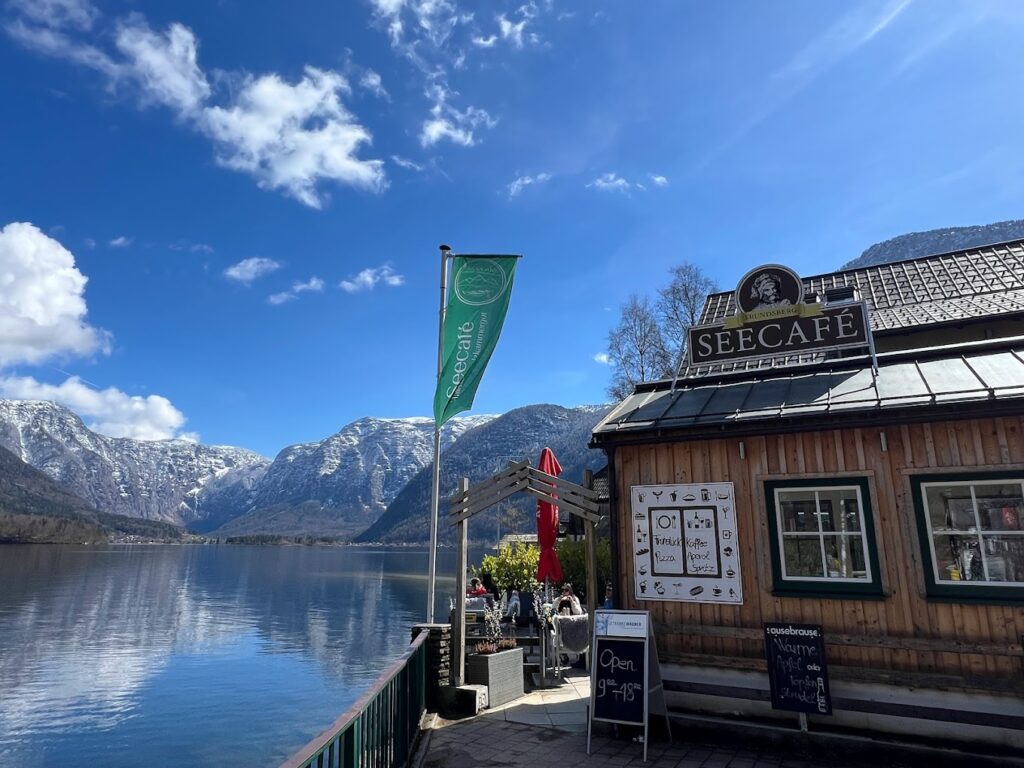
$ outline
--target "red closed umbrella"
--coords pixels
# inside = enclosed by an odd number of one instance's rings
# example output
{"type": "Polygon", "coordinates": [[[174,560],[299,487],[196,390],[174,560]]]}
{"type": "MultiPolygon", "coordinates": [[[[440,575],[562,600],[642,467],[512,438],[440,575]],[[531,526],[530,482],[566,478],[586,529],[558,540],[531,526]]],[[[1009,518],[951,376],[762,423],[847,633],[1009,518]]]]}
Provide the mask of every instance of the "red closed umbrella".
{"type": "MultiPolygon", "coordinates": [[[[555,548],[559,525],[558,506],[538,499],[536,513],[538,541],[540,545],[540,552],[537,576],[538,583],[548,580],[558,583],[562,580],[562,569],[555,548]]],[[[538,469],[546,474],[557,476],[561,475],[562,469],[557,459],[551,450],[545,446],[540,456],[538,469]]],[[[552,486],[551,495],[556,495],[552,486]]]]}

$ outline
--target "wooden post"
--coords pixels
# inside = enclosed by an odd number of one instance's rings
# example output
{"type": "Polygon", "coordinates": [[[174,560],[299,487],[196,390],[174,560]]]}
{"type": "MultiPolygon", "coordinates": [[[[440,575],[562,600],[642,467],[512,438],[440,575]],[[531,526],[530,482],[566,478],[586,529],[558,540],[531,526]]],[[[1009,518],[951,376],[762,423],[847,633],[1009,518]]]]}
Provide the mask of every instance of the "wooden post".
{"type": "MultiPolygon", "coordinates": [[[[468,548],[468,519],[464,519],[458,522],[458,540],[456,586],[457,623],[452,629],[452,684],[457,687],[464,683],[465,665],[466,599],[467,584],[466,579],[468,548]]],[[[460,491],[465,492],[469,489],[469,478],[463,477],[460,482],[460,491]]]]}
{"type": "MultiPolygon", "coordinates": [[[[588,518],[585,522],[587,589],[587,609],[592,621],[599,602],[598,593],[596,554],[595,526],[588,518]]],[[[583,477],[583,486],[589,490],[593,488],[593,471],[585,470],[583,477]]]]}

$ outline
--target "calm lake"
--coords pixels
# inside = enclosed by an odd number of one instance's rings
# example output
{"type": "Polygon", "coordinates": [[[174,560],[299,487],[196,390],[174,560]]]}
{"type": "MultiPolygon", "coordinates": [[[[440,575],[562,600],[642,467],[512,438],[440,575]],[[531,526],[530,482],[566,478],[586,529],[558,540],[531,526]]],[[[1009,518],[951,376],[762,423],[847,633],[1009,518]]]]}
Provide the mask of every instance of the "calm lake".
{"type": "MultiPolygon", "coordinates": [[[[409,643],[411,625],[425,619],[427,550],[400,548],[193,546],[49,546],[0,546],[0,766],[201,766],[226,765],[275,766],[332,722],[409,643]]],[[[437,620],[445,619],[454,583],[454,552],[442,549],[438,559],[437,620]]]]}

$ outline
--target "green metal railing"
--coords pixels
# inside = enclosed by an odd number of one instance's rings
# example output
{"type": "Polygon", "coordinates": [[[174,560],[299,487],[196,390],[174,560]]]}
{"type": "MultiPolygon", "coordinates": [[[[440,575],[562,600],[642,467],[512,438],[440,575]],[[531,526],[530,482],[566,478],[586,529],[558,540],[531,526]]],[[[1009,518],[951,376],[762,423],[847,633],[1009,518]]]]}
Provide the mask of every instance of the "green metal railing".
{"type": "Polygon", "coordinates": [[[415,746],[421,718],[426,708],[427,631],[422,631],[412,642],[404,655],[382,673],[371,687],[342,715],[331,726],[282,764],[281,768],[400,768],[407,765],[415,746]]]}

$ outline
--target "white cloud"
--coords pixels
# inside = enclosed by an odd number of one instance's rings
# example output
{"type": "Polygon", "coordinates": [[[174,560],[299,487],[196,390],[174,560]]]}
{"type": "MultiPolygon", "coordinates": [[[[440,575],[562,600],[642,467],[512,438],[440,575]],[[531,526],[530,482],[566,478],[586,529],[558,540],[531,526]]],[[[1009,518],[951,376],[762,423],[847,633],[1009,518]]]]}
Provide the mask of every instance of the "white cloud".
{"type": "Polygon", "coordinates": [[[516,48],[523,49],[523,33],[527,22],[526,18],[520,21],[515,23],[511,21],[503,14],[497,17],[501,37],[505,40],[510,41],[516,48]]]}
{"type": "Polygon", "coordinates": [[[198,63],[198,43],[191,29],[175,22],[162,32],[153,30],[142,16],[136,13],[117,23],[115,41],[119,55],[116,59],[82,38],[73,38],[47,21],[24,13],[4,27],[13,40],[41,54],[66,59],[103,73],[112,89],[131,88],[143,104],[160,105],[170,108],[181,121],[213,141],[219,165],[253,176],[261,188],[278,190],[312,207],[321,208],[326,197],[320,186],[327,182],[379,192],[387,186],[382,161],[361,159],[358,152],[371,143],[371,134],[343,105],[341,96],[351,93],[347,79],[336,71],[306,67],[300,80],[291,84],[276,74],[225,73],[219,80],[235,84],[230,96],[218,103],[210,82],[198,63]]]}
{"type": "Polygon", "coordinates": [[[378,18],[387,31],[393,50],[411,63],[425,80],[425,95],[430,103],[429,114],[421,123],[419,139],[422,146],[430,147],[444,141],[467,147],[479,144],[477,129],[494,127],[498,122],[484,109],[471,105],[460,109],[451,102],[459,94],[448,87],[447,80],[449,71],[461,69],[465,65],[467,48],[486,47],[493,44],[474,29],[472,13],[461,12],[452,0],[371,0],[378,18]]]}
{"type": "Polygon", "coordinates": [[[400,167],[407,170],[412,170],[417,172],[421,172],[425,170],[426,167],[409,159],[396,155],[392,155],[391,158],[394,163],[400,167]]]}
{"type": "Polygon", "coordinates": [[[669,182],[666,176],[651,173],[649,177],[655,185],[659,187],[663,187],[668,186],[669,182]]]}
{"type": "Polygon", "coordinates": [[[471,38],[471,42],[474,46],[482,48],[491,48],[495,46],[498,39],[497,35],[492,34],[486,37],[480,36],[475,36],[471,38]]]}
{"type": "Polygon", "coordinates": [[[372,69],[367,69],[363,74],[359,82],[360,86],[374,94],[377,97],[390,101],[390,95],[383,85],[381,75],[372,69]]]}
{"type": "Polygon", "coordinates": [[[371,4],[375,7],[378,13],[384,16],[390,17],[398,14],[405,3],[405,0],[370,0],[371,4]]]}
{"type": "Polygon", "coordinates": [[[262,188],[280,189],[310,207],[321,208],[324,199],[316,187],[321,180],[331,180],[374,191],[381,191],[386,185],[382,160],[360,160],[356,155],[361,145],[372,140],[368,131],[355,121],[342,104],[338,93],[348,91],[347,81],[340,73],[307,67],[303,78],[294,85],[285,82],[276,74],[247,79],[231,108],[209,107],[204,111],[204,131],[218,143],[218,162],[227,167],[251,173],[262,188]]]}
{"type": "Polygon", "coordinates": [[[132,244],[133,238],[122,235],[109,240],[108,245],[111,247],[119,248],[126,247],[132,244]]]}
{"type": "Polygon", "coordinates": [[[274,294],[268,297],[268,302],[273,305],[279,305],[293,300],[297,298],[299,294],[306,292],[321,292],[325,284],[323,280],[317,277],[313,277],[305,282],[294,282],[290,290],[274,294]]]}
{"type": "Polygon", "coordinates": [[[91,250],[95,248],[97,243],[96,243],[95,239],[91,238],[85,238],[83,242],[87,248],[91,250]]]}
{"type": "Polygon", "coordinates": [[[99,15],[99,11],[86,0],[12,0],[7,4],[27,19],[54,29],[65,28],[90,29],[99,15]]]}
{"type": "Polygon", "coordinates": [[[11,223],[0,230],[0,367],[21,363],[36,363],[58,355],[84,355],[109,351],[109,334],[88,324],[84,290],[87,280],[76,267],[73,255],[57,241],[47,236],[31,223],[11,223]]]}
{"type": "Polygon", "coordinates": [[[224,274],[229,279],[248,285],[253,281],[280,268],[282,264],[272,259],[261,257],[252,257],[243,260],[225,269],[224,274]]]}
{"type": "Polygon", "coordinates": [[[153,31],[141,17],[132,17],[129,23],[119,25],[116,41],[117,47],[127,58],[127,70],[137,82],[145,98],[178,111],[184,117],[194,117],[211,94],[210,85],[197,63],[197,41],[191,30],[179,23],[172,23],[165,34],[153,31]]]}
{"type": "Polygon", "coordinates": [[[92,430],[111,437],[124,437],[145,440],[156,440],[180,438],[198,441],[198,435],[181,431],[186,421],[184,415],[166,398],[158,395],[140,396],[129,395],[113,387],[98,390],[88,386],[77,376],[72,376],[57,386],[40,382],[31,377],[12,377],[0,378],[0,394],[7,398],[52,401],[68,408],[83,418],[92,430]]]}
{"type": "Polygon", "coordinates": [[[544,172],[533,176],[525,175],[517,178],[507,185],[507,191],[510,198],[518,196],[526,186],[545,183],[552,178],[552,174],[544,172]]]}
{"type": "Polygon", "coordinates": [[[477,143],[474,133],[479,127],[492,128],[498,123],[485,110],[470,106],[460,112],[448,103],[449,98],[455,94],[438,82],[428,86],[427,93],[435,102],[430,111],[430,117],[423,122],[420,135],[420,141],[423,147],[430,147],[444,140],[463,146],[472,146],[477,143]]]}
{"type": "Polygon", "coordinates": [[[629,182],[615,173],[611,172],[603,174],[593,181],[585,186],[588,188],[594,188],[605,191],[611,191],[628,193],[633,185],[629,182]]]}
{"type": "Polygon", "coordinates": [[[383,265],[378,267],[364,269],[355,276],[343,281],[338,285],[341,289],[349,293],[354,293],[362,291],[371,291],[380,283],[389,287],[397,287],[403,285],[405,281],[404,276],[396,273],[390,265],[383,265]]]}
{"type": "Polygon", "coordinates": [[[609,355],[606,353],[602,352],[594,355],[592,359],[596,362],[605,365],[609,365],[611,361],[609,355]]]}
{"type": "Polygon", "coordinates": [[[16,42],[42,55],[65,59],[100,72],[108,77],[112,86],[122,76],[121,69],[107,54],[94,46],[71,38],[57,27],[39,26],[27,22],[22,18],[18,18],[5,25],[4,29],[16,42]]]}
{"type": "Polygon", "coordinates": [[[215,253],[215,249],[211,245],[204,243],[194,243],[187,240],[180,240],[167,246],[171,251],[197,253],[211,254],[215,253]]]}

